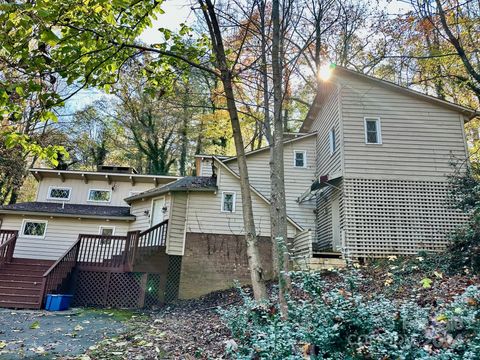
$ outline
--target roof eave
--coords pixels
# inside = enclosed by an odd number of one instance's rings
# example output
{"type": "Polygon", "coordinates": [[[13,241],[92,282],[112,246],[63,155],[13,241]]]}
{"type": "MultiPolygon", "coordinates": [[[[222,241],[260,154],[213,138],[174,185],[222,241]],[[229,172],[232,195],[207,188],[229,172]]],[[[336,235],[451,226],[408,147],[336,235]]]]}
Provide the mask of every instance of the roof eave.
{"type": "Polygon", "coordinates": [[[37,216],[60,217],[73,218],[96,219],[101,219],[133,221],[136,220],[136,217],[132,215],[130,216],[115,216],[109,215],[111,216],[102,215],[74,214],[60,213],[40,211],[39,212],[33,211],[18,210],[14,210],[0,209],[0,214],[20,215],[37,216]]]}
{"type": "Polygon", "coordinates": [[[156,196],[160,196],[168,193],[177,192],[215,192],[219,189],[216,187],[214,188],[207,188],[191,189],[185,188],[187,189],[168,189],[154,193],[153,192],[142,196],[140,196],[141,194],[126,198],[123,200],[129,204],[130,204],[135,201],[140,200],[146,200],[156,196]]]}

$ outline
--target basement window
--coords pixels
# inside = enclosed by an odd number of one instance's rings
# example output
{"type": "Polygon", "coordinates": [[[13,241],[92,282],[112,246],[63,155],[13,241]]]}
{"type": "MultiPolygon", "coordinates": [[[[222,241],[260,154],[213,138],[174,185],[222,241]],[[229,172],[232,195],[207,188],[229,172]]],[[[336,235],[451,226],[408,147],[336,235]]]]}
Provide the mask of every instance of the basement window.
{"type": "Polygon", "coordinates": [[[45,237],[47,226],[48,221],[38,220],[24,220],[22,226],[22,236],[32,238],[37,238],[42,239],[45,237]]]}
{"type": "Polygon", "coordinates": [[[235,192],[228,192],[224,191],[226,192],[222,192],[222,200],[221,211],[224,212],[228,212],[232,213],[235,212],[236,194],[235,192]]]}
{"type": "Polygon", "coordinates": [[[110,202],[111,198],[111,190],[91,189],[89,191],[88,197],[88,201],[97,202],[110,202]]]}
{"type": "Polygon", "coordinates": [[[294,167],[305,168],[306,166],[306,151],[302,150],[294,150],[294,167]]]}
{"type": "Polygon", "coordinates": [[[364,118],[365,128],[365,143],[368,144],[382,144],[381,129],[380,118],[364,118]]]}
{"type": "Polygon", "coordinates": [[[61,200],[66,201],[70,200],[71,188],[61,187],[55,187],[51,186],[48,191],[48,195],[47,199],[50,200],[61,200]]]}

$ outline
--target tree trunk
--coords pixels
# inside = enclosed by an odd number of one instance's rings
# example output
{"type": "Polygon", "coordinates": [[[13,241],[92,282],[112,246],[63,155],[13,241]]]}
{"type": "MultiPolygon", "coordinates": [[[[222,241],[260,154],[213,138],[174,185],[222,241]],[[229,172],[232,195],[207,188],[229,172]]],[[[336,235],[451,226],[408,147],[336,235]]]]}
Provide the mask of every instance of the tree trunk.
{"type": "Polygon", "coordinates": [[[187,112],[188,107],[188,103],[189,89],[187,85],[185,88],[185,93],[183,96],[183,114],[182,112],[183,117],[182,121],[181,138],[181,145],[180,164],[179,169],[181,177],[186,175],[186,163],[187,159],[188,141],[187,132],[188,134],[188,110],[187,112]]]}
{"type": "MultiPolygon", "coordinates": [[[[278,241],[287,244],[287,222],[285,192],[284,175],[284,149],[283,142],[284,130],[282,118],[282,103],[283,99],[282,82],[282,69],[281,50],[280,7],[279,0],[272,0],[272,21],[273,25],[272,44],[272,62],[274,105],[273,128],[274,128],[273,141],[273,146],[271,146],[270,167],[271,191],[271,222],[273,243],[273,247],[277,249],[278,241]]],[[[277,261],[278,265],[282,265],[283,268],[278,267],[280,289],[279,298],[283,317],[287,314],[285,295],[289,287],[288,277],[286,273],[289,269],[289,260],[288,251],[281,251],[276,255],[284,257],[277,261]]]]}
{"type": "Polygon", "coordinates": [[[253,210],[250,186],[242,133],[234,95],[232,73],[228,66],[221,31],[217,19],[214,7],[211,0],[198,0],[201,7],[210,32],[213,47],[216,57],[217,66],[220,71],[220,75],[226,97],[227,107],[230,119],[237,156],[240,179],[240,185],[242,202],[243,216],[247,249],[247,255],[255,300],[263,300],[267,298],[266,286],[263,277],[264,273],[261,261],[253,214],[253,210]]]}

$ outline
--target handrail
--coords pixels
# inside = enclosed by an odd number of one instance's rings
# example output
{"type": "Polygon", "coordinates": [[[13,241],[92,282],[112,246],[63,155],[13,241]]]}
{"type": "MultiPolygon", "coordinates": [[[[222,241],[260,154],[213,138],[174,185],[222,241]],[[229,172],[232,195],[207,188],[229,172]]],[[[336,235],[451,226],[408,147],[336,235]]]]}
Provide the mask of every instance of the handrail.
{"type": "Polygon", "coordinates": [[[18,231],[3,230],[1,233],[2,234],[0,246],[0,268],[6,263],[11,262],[13,256],[17,238],[18,236],[18,231]],[[5,240],[3,239],[7,237],[2,235],[5,234],[10,234],[10,237],[5,240]]]}
{"type": "Polygon", "coordinates": [[[0,245],[11,239],[12,236],[17,235],[18,235],[18,231],[14,230],[0,230],[0,245]]]}
{"type": "Polygon", "coordinates": [[[80,248],[81,237],[79,236],[76,242],[68,249],[64,253],[43,275],[41,291],[41,295],[39,298],[40,304],[41,306],[46,295],[51,292],[62,291],[65,283],[72,273],[77,261],[79,246],[80,248]]]}
{"type": "Polygon", "coordinates": [[[136,253],[133,260],[133,264],[138,263],[141,258],[149,256],[160,249],[160,247],[166,246],[166,241],[168,229],[168,219],[144,231],[139,233],[137,239],[136,253]]]}

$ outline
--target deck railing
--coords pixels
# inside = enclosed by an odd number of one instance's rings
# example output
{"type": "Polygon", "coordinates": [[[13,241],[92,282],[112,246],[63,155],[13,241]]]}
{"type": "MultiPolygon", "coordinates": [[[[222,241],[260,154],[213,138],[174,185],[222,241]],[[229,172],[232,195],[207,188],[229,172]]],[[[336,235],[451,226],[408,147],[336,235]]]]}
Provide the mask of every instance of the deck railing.
{"type": "Polygon", "coordinates": [[[0,230],[0,269],[6,263],[11,262],[13,255],[18,235],[18,231],[10,230],[0,230]]]}
{"type": "Polygon", "coordinates": [[[76,264],[81,241],[80,235],[78,239],[44,274],[43,276],[40,301],[43,302],[46,295],[52,293],[65,292],[65,288],[68,283],[76,264]]]}
{"type": "Polygon", "coordinates": [[[124,270],[128,271],[129,263],[127,254],[132,251],[131,248],[131,242],[132,232],[128,232],[126,236],[115,236],[95,235],[83,234],[79,236],[81,240],[80,245],[78,260],[79,265],[84,269],[106,271],[124,270]]]}
{"type": "Polygon", "coordinates": [[[166,244],[166,240],[168,228],[168,219],[138,234],[138,246],[136,247],[138,252],[135,258],[137,262],[143,257],[149,256],[155,252],[159,251],[162,246],[163,248],[166,244]]]}

